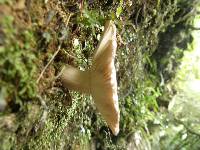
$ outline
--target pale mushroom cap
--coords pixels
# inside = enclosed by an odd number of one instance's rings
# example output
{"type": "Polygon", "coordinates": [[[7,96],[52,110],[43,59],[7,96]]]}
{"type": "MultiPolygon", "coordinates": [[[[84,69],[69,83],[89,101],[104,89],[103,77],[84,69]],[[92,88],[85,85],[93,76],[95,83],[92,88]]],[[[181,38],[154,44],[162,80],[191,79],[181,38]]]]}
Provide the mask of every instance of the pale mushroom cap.
{"type": "Polygon", "coordinates": [[[119,109],[118,102],[117,87],[116,72],[114,64],[114,60],[116,52],[117,47],[116,36],[116,28],[112,21],[108,21],[107,23],[106,21],[105,29],[103,33],[102,38],[99,44],[93,59],[92,72],[95,73],[93,78],[91,78],[91,84],[93,88],[91,89],[91,93],[94,99],[96,105],[101,114],[108,124],[108,125],[111,129],[114,135],[117,135],[119,131],[119,118],[120,114],[119,109]]]}
{"type": "Polygon", "coordinates": [[[91,83],[93,88],[91,89],[91,93],[97,108],[101,114],[102,116],[106,121],[108,125],[112,131],[114,135],[117,135],[119,131],[119,111],[118,102],[117,87],[117,83],[112,81],[115,81],[116,77],[115,74],[115,70],[113,70],[113,77],[109,78],[105,78],[105,76],[101,74],[97,73],[92,74],[95,76],[92,79],[91,83]]]}

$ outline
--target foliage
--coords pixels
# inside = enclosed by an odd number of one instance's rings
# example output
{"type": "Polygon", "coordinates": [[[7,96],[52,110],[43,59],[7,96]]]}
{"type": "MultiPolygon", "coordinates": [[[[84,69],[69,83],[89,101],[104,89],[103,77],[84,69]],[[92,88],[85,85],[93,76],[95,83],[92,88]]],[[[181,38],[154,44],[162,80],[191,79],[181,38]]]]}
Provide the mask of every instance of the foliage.
{"type": "MultiPolygon", "coordinates": [[[[1,137],[0,139],[1,143],[3,149],[12,149],[14,144],[16,146],[17,140],[15,131],[17,131],[21,124],[25,129],[27,125],[30,126],[30,122],[34,120],[34,114],[30,119],[26,113],[30,113],[29,112],[27,107],[29,107],[28,101],[34,100],[37,94],[36,75],[37,70],[35,48],[34,50],[35,44],[35,38],[32,30],[27,29],[23,30],[15,26],[14,17],[10,15],[2,15],[1,18],[1,41],[3,45],[0,46],[0,85],[1,97],[0,101],[4,104],[1,109],[6,111],[3,112],[5,113],[1,113],[1,129],[0,133],[1,137]],[[25,120],[21,121],[21,115],[19,112],[20,110],[25,113],[24,115],[28,117],[25,120]],[[28,124],[24,124],[27,120],[28,124]],[[17,113],[15,115],[11,113],[17,113]]],[[[34,108],[33,104],[32,108],[34,108]]]]}
{"type": "Polygon", "coordinates": [[[13,2],[9,0],[0,0],[0,4],[8,3],[11,4],[13,2]]]}
{"type": "Polygon", "coordinates": [[[4,98],[8,101],[12,103],[14,98],[15,99],[14,103],[22,105],[23,101],[26,100],[33,98],[36,94],[36,86],[35,75],[37,68],[35,64],[36,56],[33,48],[35,44],[35,41],[34,36],[32,32],[28,30],[25,30],[20,33],[20,31],[13,27],[13,19],[15,19],[11,16],[4,16],[1,23],[2,23],[3,33],[5,37],[4,42],[3,40],[4,45],[0,47],[0,67],[2,68],[0,71],[1,76],[0,77],[1,81],[0,79],[1,90],[4,91],[4,98]],[[19,37],[20,40],[14,40],[19,37]]]}

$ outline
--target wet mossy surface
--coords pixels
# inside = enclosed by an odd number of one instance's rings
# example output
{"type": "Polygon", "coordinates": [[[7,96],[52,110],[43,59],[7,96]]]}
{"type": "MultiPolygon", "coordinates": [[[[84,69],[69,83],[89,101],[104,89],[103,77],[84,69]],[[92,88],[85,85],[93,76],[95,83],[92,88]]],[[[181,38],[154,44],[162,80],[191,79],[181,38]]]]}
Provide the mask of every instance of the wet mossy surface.
{"type": "Polygon", "coordinates": [[[141,0],[131,1],[99,0],[77,1],[53,0],[49,1],[37,0],[38,1],[24,0],[15,1],[7,0],[0,0],[0,119],[0,148],[4,150],[17,149],[100,149],[126,149],[133,146],[137,149],[150,148],[151,132],[152,125],[158,113],[164,113],[163,109],[166,109],[169,101],[175,91],[170,91],[166,88],[167,84],[174,78],[174,74],[185,49],[186,49],[188,44],[192,42],[192,38],[190,34],[193,18],[197,11],[198,0],[168,0],[164,1],[154,0],[149,1],[141,0]],[[116,60],[117,78],[119,87],[118,91],[119,95],[120,113],[120,132],[118,136],[113,136],[106,124],[96,109],[91,97],[67,90],[62,85],[59,76],[64,65],[69,64],[73,66],[87,69],[91,64],[91,57],[98,43],[100,35],[103,30],[104,21],[111,18],[115,23],[117,28],[117,36],[118,46],[116,60]],[[137,136],[141,136],[144,141],[138,145],[136,144],[137,136]],[[165,83],[160,84],[164,77],[165,83]]]}

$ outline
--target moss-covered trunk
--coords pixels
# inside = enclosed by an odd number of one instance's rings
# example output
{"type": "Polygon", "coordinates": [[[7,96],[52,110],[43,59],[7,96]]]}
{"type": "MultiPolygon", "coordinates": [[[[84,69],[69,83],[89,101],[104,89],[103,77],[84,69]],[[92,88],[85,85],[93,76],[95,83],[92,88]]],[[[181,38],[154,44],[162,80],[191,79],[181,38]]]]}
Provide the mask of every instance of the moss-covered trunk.
{"type": "Polygon", "coordinates": [[[199,0],[137,0],[118,1],[114,0],[97,1],[91,0],[86,1],[82,0],[78,1],[54,0],[0,0],[0,149],[6,150],[15,149],[128,149],[144,149],[144,147],[151,150],[151,134],[156,126],[154,122],[158,114],[167,114],[162,110],[167,108],[169,101],[174,94],[173,90],[169,91],[168,84],[173,78],[180,59],[183,55],[183,51],[187,48],[187,43],[193,42],[190,33],[192,29],[194,15],[198,14],[197,7],[200,4],[199,0]],[[116,63],[120,109],[120,132],[117,137],[112,135],[106,124],[97,111],[90,96],[80,94],[63,88],[59,76],[62,69],[65,64],[69,64],[84,69],[89,68],[91,64],[91,57],[98,43],[100,35],[103,29],[103,25],[106,19],[112,19],[115,23],[117,27],[117,34],[118,46],[116,63]],[[165,83],[160,81],[165,80],[165,83]]]}

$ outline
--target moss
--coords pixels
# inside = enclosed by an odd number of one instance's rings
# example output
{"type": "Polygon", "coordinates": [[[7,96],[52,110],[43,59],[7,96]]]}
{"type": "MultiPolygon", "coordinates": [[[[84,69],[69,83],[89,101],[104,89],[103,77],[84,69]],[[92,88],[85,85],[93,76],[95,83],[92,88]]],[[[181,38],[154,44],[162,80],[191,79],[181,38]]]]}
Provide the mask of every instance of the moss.
{"type": "MultiPolygon", "coordinates": [[[[31,124],[35,117],[28,118],[26,114],[30,112],[25,108],[30,107],[27,102],[31,101],[34,102],[37,94],[37,86],[36,82],[37,74],[37,60],[35,48],[36,46],[36,42],[34,32],[32,29],[26,28],[23,29],[16,24],[14,14],[10,14],[6,11],[1,15],[0,28],[2,37],[1,38],[2,42],[0,48],[0,90],[2,95],[2,99],[6,104],[4,111],[1,115],[2,122],[1,131],[1,137],[0,141],[3,149],[10,149],[14,148],[19,141],[18,139],[21,135],[17,133],[20,129],[24,130],[22,135],[28,134],[27,133],[26,129],[29,130],[31,124]],[[14,116],[15,117],[9,117],[9,115],[14,116]],[[29,128],[25,128],[28,126],[29,128]]],[[[35,108],[33,104],[31,107],[35,108]]]]}
{"type": "Polygon", "coordinates": [[[34,65],[36,61],[36,56],[34,51],[35,41],[32,31],[27,30],[21,31],[20,31],[14,27],[13,23],[14,19],[12,16],[4,16],[3,20],[2,18],[2,22],[3,34],[5,35],[4,40],[4,44],[1,48],[0,53],[1,53],[0,57],[0,65],[3,69],[0,70],[1,78],[0,84],[1,86],[1,90],[4,90],[8,103],[14,104],[22,106],[24,100],[30,99],[34,97],[35,97],[36,93],[37,86],[36,85],[36,78],[35,74],[37,69],[37,65],[34,65]],[[16,38],[20,38],[17,41],[16,38]]]}

